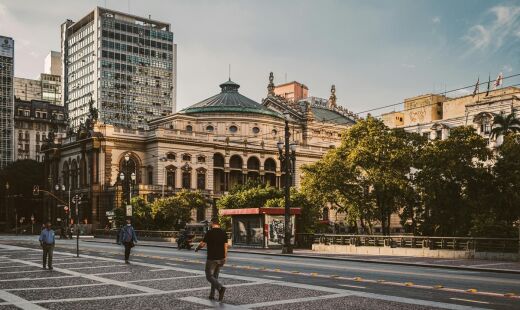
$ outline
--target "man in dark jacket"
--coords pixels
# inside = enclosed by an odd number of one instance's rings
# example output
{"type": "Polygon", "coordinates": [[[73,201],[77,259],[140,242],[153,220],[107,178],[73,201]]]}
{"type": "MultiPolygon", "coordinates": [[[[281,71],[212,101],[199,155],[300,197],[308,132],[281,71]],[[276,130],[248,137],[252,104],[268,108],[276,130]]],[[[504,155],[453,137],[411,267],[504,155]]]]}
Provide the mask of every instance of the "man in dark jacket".
{"type": "Polygon", "coordinates": [[[228,238],[226,232],[221,229],[218,218],[213,218],[211,222],[211,229],[205,235],[203,239],[195,250],[196,252],[207,245],[207,258],[205,268],[206,278],[211,284],[211,289],[209,299],[215,299],[215,290],[218,290],[219,294],[219,301],[223,301],[224,294],[226,289],[218,280],[220,268],[225,264],[227,255],[228,238]]]}
{"type": "Polygon", "coordinates": [[[131,224],[131,220],[127,218],[126,222],[127,222],[126,226],[123,226],[120,231],[119,236],[118,242],[119,246],[122,242],[125,248],[125,263],[129,265],[129,259],[131,248],[134,247],[137,242],[136,234],[134,229],[131,224]]]}

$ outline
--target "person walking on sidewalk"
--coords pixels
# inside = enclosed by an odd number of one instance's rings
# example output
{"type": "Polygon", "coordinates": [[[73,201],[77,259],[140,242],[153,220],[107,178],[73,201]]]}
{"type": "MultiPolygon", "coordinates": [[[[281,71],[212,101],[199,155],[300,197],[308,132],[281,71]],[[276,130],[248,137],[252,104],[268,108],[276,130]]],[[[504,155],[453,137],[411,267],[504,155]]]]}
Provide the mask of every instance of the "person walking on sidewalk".
{"type": "Polygon", "coordinates": [[[40,244],[43,250],[43,269],[45,269],[48,262],[48,269],[53,270],[52,264],[54,245],[55,247],[55,232],[51,228],[51,222],[47,222],[44,229],[41,232],[39,239],[40,244]]]}
{"type": "Polygon", "coordinates": [[[220,269],[226,263],[228,240],[226,232],[220,228],[218,218],[213,218],[211,221],[211,228],[205,235],[203,240],[199,244],[195,250],[195,252],[207,246],[207,258],[205,268],[206,279],[211,283],[211,287],[209,299],[214,300],[215,298],[215,290],[218,290],[219,294],[218,300],[222,302],[226,288],[218,281],[220,269]]]}
{"type": "Polygon", "coordinates": [[[123,244],[125,248],[125,263],[129,265],[129,258],[132,246],[133,248],[137,242],[136,234],[134,229],[131,224],[131,220],[127,218],[126,222],[127,222],[126,226],[123,226],[120,231],[119,235],[118,244],[124,243],[123,244]]]}

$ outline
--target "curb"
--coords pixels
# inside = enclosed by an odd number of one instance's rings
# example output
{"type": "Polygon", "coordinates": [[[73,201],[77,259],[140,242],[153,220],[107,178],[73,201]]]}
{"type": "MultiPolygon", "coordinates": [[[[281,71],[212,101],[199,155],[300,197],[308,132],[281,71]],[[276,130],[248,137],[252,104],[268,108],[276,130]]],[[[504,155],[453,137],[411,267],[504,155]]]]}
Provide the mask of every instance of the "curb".
{"type": "MultiPolygon", "coordinates": [[[[489,268],[482,268],[462,266],[458,266],[434,264],[415,263],[407,262],[400,262],[380,260],[379,261],[373,260],[366,260],[354,258],[345,258],[329,257],[310,255],[288,254],[267,253],[256,251],[245,251],[229,249],[229,252],[269,256],[282,257],[307,258],[312,259],[317,259],[337,261],[344,261],[359,262],[377,264],[397,265],[427,268],[447,269],[480,272],[488,272],[512,274],[520,274],[520,270],[497,269],[489,268]]],[[[138,244],[141,246],[176,249],[176,246],[164,245],[138,244]]],[[[116,244],[115,242],[107,241],[100,241],[93,239],[83,241],[87,242],[92,242],[116,244]]]]}

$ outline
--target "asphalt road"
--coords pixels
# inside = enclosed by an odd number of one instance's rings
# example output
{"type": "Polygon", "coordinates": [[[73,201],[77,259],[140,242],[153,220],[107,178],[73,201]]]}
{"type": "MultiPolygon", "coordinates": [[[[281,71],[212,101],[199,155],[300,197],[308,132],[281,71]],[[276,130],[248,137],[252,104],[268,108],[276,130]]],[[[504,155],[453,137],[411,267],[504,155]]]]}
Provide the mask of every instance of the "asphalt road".
{"type": "Polygon", "coordinates": [[[114,244],[80,241],[81,254],[79,259],[69,253],[75,253],[75,240],[57,240],[55,271],[51,272],[41,269],[40,254],[36,237],[20,237],[0,236],[0,271],[0,300],[0,309],[23,305],[39,306],[52,309],[93,309],[97,307],[116,309],[123,307],[130,309],[203,309],[211,308],[236,309],[350,309],[468,309],[472,307],[488,309],[520,309],[520,298],[512,295],[520,295],[520,274],[497,273],[358,262],[353,262],[242,253],[231,253],[221,277],[229,287],[223,304],[213,303],[207,299],[208,285],[203,276],[205,253],[165,248],[137,246],[133,249],[130,267],[122,264],[122,248],[114,244]],[[35,284],[51,281],[51,291],[35,289],[35,284]]]}

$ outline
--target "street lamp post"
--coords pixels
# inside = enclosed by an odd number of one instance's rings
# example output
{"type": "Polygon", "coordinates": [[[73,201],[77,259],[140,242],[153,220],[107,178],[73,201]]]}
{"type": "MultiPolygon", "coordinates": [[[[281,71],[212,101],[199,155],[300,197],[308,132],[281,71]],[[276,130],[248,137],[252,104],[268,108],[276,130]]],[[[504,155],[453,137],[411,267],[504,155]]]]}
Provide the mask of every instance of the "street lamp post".
{"type": "Polygon", "coordinates": [[[288,115],[285,115],[285,143],[281,142],[281,141],[277,143],[279,154],[280,163],[284,170],[285,174],[285,186],[284,190],[285,202],[285,222],[284,227],[285,231],[284,236],[284,244],[282,250],[282,254],[293,254],[293,249],[291,244],[292,230],[290,208],[290,189],[292,181],[293,170],[293,166],[295,162],[295,157],[296,143],[290,143],[290,136],[288,115]]]}
{"type": "Polygon", "coordinates": [[[9,225],[9,218],[8,214],[9,210],[8,206],[9,200],[9,189],[10,187],[9,182],[6,182],[5,187],[5,217],[6,229],[9,225]]]}
{"type": "Polygon", "coordinates": [[[80,195],[76,195],[73,197],[73,201],[75,204],[76,222],[76,235],[77,239],[76,246],[77,257],[79,257],[79,239],[80,235],[79,228],[79,210],[78,206],[80,202],[81,198],[81,196],[80,195]]]}

